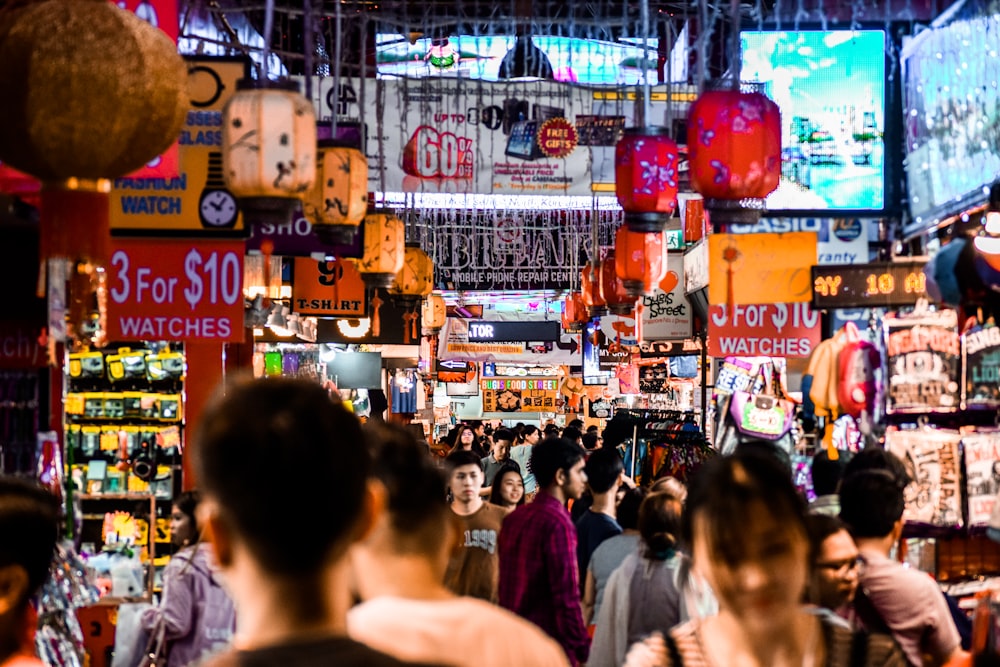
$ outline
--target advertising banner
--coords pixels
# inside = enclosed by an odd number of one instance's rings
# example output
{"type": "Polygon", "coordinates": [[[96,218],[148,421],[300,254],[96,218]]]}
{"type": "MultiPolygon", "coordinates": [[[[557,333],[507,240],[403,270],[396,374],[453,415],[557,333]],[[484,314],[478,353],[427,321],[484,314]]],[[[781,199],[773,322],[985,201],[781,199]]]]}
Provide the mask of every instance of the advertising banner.
{"type": "Polygon", "coordinates": [[[966,487],[968,495],[968,521],[970,527],[987,526],[997,496],[1000,492],[1000,433],[980,433],[963,436],[961,442],[964,453],[966,487]]]}
{"type": "Polygon", "coordinates": [[[956,431],[948,431],[927,428],[909,431],[891,430],[886,433],[886,449],[902,460],[912,481],[904,491],[905,505],[903,519],[908,522],[944,527],[961,527],[963,523],[962,516],[959,445],[962,436],[956,431]]]}
{"type": "Polygon", "coordinates": [[[691,307],[684,294],[684,256],[680,253],[669,253],[667,259],[668,272],[657,287],[653,295],[642,297],[642,338],[647,341],[672,340],[682,341],[690,337],[693,325],[691,307]]]}
{"type": "Polygon", "coordinates": [[[888,389],[886,397],[886,411],[890,414],[898,412],[950,412],[958,409],[960,401],[959,368],[961,354],[956,311],[946,310],[917,317],[885,319],[888,363],[888,389]]]}
{"type": "Polygon", "coordinates": [[[110,196],[110,225],[112,230],[153,231],[164,234],[232,236],[242,235],[242,220],[235,197],[225,188],[221,142],[222,108],[236,90],[236,82],[246,76],[248,64],[243,58],[192,56],[187,58],[189,91],[192,105],[179,138],[179,172],[175,177],[133,176],[115,179],[110,196]]]}
{"type": "Polygon", "coordinates": [[[296,257],[294,261],[294,278],[292,288],[292,311],[304,315],[347,317],[365,317],[367,304],[365,286],[360,274],[353,262],[337,260],[330,261],[296,257]]]}
{"type": "Polygon", "coordinates": [[[813,232],[817,234],[817,264],[862,264],[868,261],[869,226],[875,221],[867,218],[763,218],[754,224],[732,224],[726,226],[726,232],[736,234],[779,233],[796,232],[813,232]]]}
{"type": "Polygon", "coordinates": [[[965,359],[963,366],[963,405],[965,409],[1000,409],[1000,327],[995,326],[983,327],[975,326],[963,335],[963,348],[965,359]]]}
{"type": "Polygon", "coordinates": [[[272,244],[271,253],[286,257],[311,257],[318,260],[329,257],[344,258],[359,258],[363,256],[363,225],[359,226],[350,245],[326,244],[318,237],[312,225],[304,216],[300,209],[293,214],[291,222],[281,224],[265,223],[250,227],[246,245],[248,252],[259,251],[266,241],[272,244]]]}
{"type": "Polygon", "coordinates": [[[709,302],[713,304],[735,303],[740,304],[763,304],[809,302],[812,297],[812,284],[810,270],[817,260],[817,234],[813,232],[792,232],[779,234],[714,234],[708,237],[709,271],[709,302]]]}
{"type": "Polygon", "coordinates": [[[109,341],[148,340],[242,342],[244,338],[244,302],[242,290],[244,245],[240,241],[222,240],[120,239],[113,239],[111,260],[108,269],[107,329],[109,341]]]}
{"type": "MultiPolygon", "coordinates": [[[[635,91],[606,87],[597,90],[550,81],[487,81],[445,78],[367,80],[362,91],[360,79],[343,79],[336,91],[332,77],[314,78],[313,93],[317,116],[322,123],[335,112],[340,119],[362,120],[366,127],[370,190],[377,192],[414,192],[464,194],[590,195],[594,190],[614,195],[614,148],[625,127],[633,125],[635,91]]],[[[675,117],[682,118],[697,94],[693,87],[678,84],[670,89],[670,107],[675,117]]],[[[655,86],[651,95],[651,117],[664,118],[667,111],[668,87],[655,86]]]]}
{"type": "MultiPolygon", "coordinates": [[[[581,334],[568,334],[560,331],[559,341],[549,342],[469,342],[469,320],[449,317],[439,334],[438,357],[441,361],[452,360],[463,360],[477,362],[492,362],[531,365],[578,365],[581,360],[581,334]]],[[[513,315],[527,319],[524,314],[514,313],[513,315]]]]}
{"type": "Polygon", "coordinates": [[[809,357],[822,338],[820,314],[812,310],[808,303],[745,305],[735,305],[732,313],[727,312],[726,306],[710,306],[708,322],[708,355],[713,357],[744,356],[809,357]]]}
{"type": "Polygon", "coordinates": [[[484,412],[528,412],[555,411],[558,394],[559,380],[555,378],[546,379],[524,378],[483,378],[481,382],[484,412]]]}

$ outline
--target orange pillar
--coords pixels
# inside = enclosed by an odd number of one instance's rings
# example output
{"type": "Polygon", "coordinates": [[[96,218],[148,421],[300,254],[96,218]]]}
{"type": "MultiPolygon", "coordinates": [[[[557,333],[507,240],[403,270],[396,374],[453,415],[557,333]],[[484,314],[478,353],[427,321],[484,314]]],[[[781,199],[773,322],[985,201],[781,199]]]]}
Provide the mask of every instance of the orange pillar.
{"type": "Polygon", "coordinates": [[[185,413],[183,471],[183,489],[188,490],[196,487],[196,481],[192,467],[191,455],[196,444],[194,438],[204,407],[221,385],[224,377],[223,366],[223,344],[212,342],[187,342],[185,346],[187,368],[185,383],[185,413]]]}

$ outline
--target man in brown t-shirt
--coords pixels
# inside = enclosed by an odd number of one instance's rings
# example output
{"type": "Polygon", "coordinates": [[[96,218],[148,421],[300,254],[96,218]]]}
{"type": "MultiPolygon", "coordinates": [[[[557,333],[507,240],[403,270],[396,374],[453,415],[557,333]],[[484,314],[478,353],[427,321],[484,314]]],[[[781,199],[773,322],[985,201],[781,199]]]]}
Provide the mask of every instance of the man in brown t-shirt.
{"type": "Polygon", "coordinates": [[[462,527],[458,545],[449,563],[445,578],[445,585],[456,594],[475,597],[496,603],[498,592],[498,563],[497,544],[502,521],[506,513],[499,507],[483,501],[479,493],[484,479],[480,458],[470,451],[455,451],[446,458],[452,500],[450,506],[462,527]]]}

